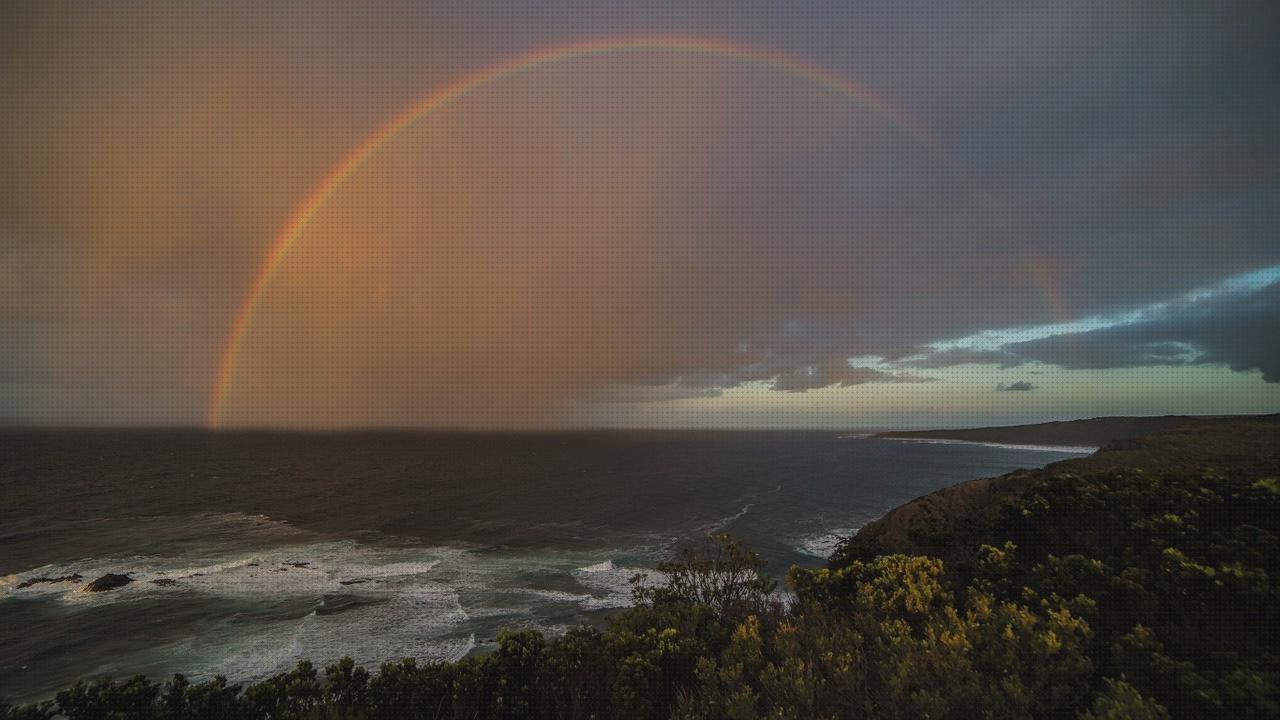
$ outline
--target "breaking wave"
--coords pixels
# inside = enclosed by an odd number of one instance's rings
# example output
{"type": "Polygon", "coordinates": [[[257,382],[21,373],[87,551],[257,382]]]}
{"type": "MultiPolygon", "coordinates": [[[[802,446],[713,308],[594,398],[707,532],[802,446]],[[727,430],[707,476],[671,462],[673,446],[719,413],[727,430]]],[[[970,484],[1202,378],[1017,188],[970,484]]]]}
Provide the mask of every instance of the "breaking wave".
{"type": "Polygon", "coordinates": [[[795,550],[805,555],[823,559],[828,559],[839,545],[843,541],[857,532],[858,528],[835,528],[821,534],[805,538],[795,545],[795,550]]]}
{"type": "Polygon", "coordinates": [[[230,556],[131,556],[96,558],[42,566],[0,578],[0,600],[55,603],[68,612],[91,612],[111,606],[139,612],[190,612],[197,616],[198,643],[190,636],[176,642],[140,645],[99,670],[182,667],[194,679],[222,674],[234,681],[255,681],[288,669],[304,657],[319,664],[350,655],[371,666],[409,656],[422,661],[451,661],[490,644],[501,627],[530,627],[554,634],[589,613],[631,605],[631,577],[653,572],[590,555],[551,551],[490,551],[466,547],[381,547],[345,540],[288,545],[230,556]],[[108,573],[128,574],[131,583],[107,592],[84,592],[86,583],[108,573]]]}

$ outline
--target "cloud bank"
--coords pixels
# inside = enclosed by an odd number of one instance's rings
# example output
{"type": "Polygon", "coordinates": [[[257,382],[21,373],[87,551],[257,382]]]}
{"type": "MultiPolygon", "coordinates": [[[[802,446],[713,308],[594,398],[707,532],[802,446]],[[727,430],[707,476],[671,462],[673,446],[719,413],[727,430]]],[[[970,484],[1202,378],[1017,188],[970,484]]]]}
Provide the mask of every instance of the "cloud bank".
{"type": "Polygon", "coordinates": [[[970,364],[989,364],[1008,369],[1035,362],[1071,370],[1218,365],[1239,372],[1258,371],[1266,383],[1280,382],[1280,297],[1280,282],[1254,290],[1226,292],[1213,297],[1162,304],[1159,309],[1108,327],[1049,335],[1039,339],[1006,343],[995,349],[952,348],[934,352],[928,350],[897,362],[904,367],[936,368],[970,364]]]}

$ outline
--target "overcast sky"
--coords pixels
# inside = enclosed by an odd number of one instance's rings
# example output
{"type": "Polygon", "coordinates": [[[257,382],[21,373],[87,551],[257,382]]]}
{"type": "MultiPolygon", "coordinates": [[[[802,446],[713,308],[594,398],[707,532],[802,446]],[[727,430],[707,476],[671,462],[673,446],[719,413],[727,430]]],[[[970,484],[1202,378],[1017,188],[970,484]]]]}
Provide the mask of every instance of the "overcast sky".
{"type": "Polygon", "coordinates": [[[335,165],[407,106],[473,71],[562,44],[655,34],[709,38],[789,57],[872,91],[938,138],[936,146],[805,74],[741,58],[668,49],[601,53],[549,63],[485,84],[382,144],[314,213],[256,302],[220,409],[223,426],[544,428],[594,426],[723,427],[953,426],[1119,414],[1280,412],[1280,7],[1275,3],[643,3],[65,3],[7,2],[0,11],[0,423],[203,425],[236,315],[281,228],[335,165]]]}

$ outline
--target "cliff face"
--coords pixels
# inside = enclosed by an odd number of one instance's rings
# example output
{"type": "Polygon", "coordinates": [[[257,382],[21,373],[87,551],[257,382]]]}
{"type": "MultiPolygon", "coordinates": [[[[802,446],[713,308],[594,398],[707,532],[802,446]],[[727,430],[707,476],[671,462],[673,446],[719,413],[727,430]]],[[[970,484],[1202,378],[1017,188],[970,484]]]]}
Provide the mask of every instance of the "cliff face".
{"type": "MultiPolygon", "coordinates": [[[[1245,417],[1107,418],[1012,428],[989,428],[972,431],[924,431],[912,434],[885,434],[889,437],[917,437],[1039,444],[1076,444],[1085,439],[1103,447],[1090,456],[1058,462],[1037,470],[1020,470],[998,477],[977,479],[951,486],[908,502],[861,528],[848,546],[855,556],[896,553],[928,555],[948,559],[963,559],[949,541],[967,526],[981,528],[986,516],[997,511],[1003,502],[1018,497],[1034,479],[1117,468],[1141,468],[1147,472],[1194,467],[1259,478],[1280,465],[1280,415],[1245,417]],[[1060,431],[1057,436],[1045,434],[1054,427],[1060,431]]],[[[848,552],[835,555],[833,564],[848,558],[848,552]]]]}
{"type": "Polygon", "coordinates": [[[923,538],[939,531],[944,531],[982,511],[997,507],[1001,501],[1015,497],[1019,494],[1034,471],[1017,471],[1000,477],[975,479],[939,490],[911,501],[890,511],[880,518],[862,527],[855,536],[855,540],[875,547],[876,551],[883,554],[938,555],[940,550],[923,538]]]}

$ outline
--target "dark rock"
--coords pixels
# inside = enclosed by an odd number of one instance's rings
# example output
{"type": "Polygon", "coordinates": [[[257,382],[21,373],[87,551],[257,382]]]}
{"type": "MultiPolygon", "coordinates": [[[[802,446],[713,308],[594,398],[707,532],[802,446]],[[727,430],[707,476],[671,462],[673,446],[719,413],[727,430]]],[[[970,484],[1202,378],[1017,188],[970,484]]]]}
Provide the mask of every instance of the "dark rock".
{"type": "Polygon", "coordinates": [[[81,589],[85,592],[99,592],[106,591],[121,587],[134,581],[126,574],[119,574],[109,573],[89,583],[81,589]]]}
{"type": "Polygon", "coordinates": [[[301,569],[303,568],[307,568],[310,566],[310,562],[286,562],[281,564],[292,567],[301,569]]]}
{"type": "Polygon", "coordinates": [[[361,584],[369,581],[366,579],[354,579],[348,580],[340,581],[339,585],[350,585],[361,584]]]}
{"type": "Polygon", "coordinates": [[[41,577],[31,578],[17,585],[17,589],[27,588],[37,584],[46,583],[72,582],[79,583],[83,578],[79,573],[75,574],[57,577],[41,577]]]}
{"type": "Polygon", "coordinates": [[[175,586],[179,584],[177,580],[169,578],[159,578],[151,581],[154,584],[164,587],[175,586]]]}

